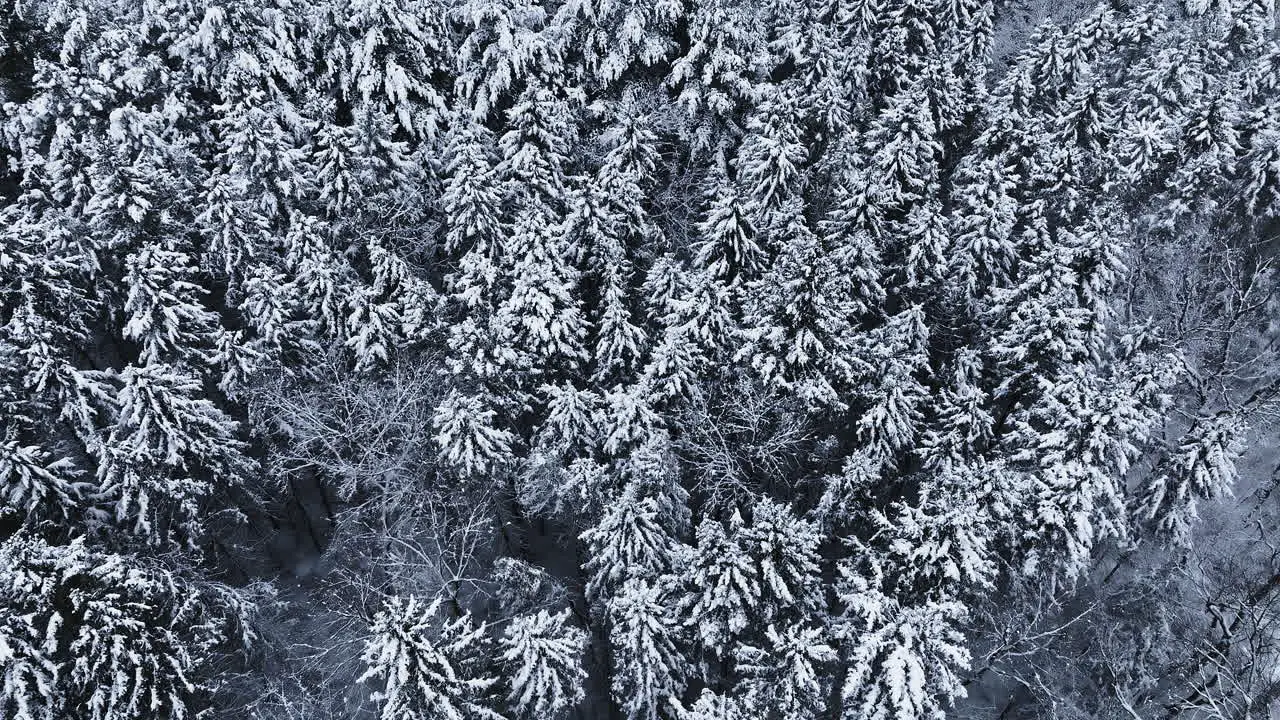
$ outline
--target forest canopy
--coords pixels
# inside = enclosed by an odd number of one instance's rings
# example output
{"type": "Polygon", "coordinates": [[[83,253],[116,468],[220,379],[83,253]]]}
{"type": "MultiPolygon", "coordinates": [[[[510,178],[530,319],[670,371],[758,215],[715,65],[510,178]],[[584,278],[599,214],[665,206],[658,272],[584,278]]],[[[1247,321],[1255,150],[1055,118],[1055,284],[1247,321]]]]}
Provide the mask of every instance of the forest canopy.
{"type": "Polygon", "coordinates": [[[1280,49],[1272,0],[1045,2],[1041,0],[0,0],[0,716],[8,720],[588,720],[1261,719],[1280,710],[1280,416],[1280,49]]]}

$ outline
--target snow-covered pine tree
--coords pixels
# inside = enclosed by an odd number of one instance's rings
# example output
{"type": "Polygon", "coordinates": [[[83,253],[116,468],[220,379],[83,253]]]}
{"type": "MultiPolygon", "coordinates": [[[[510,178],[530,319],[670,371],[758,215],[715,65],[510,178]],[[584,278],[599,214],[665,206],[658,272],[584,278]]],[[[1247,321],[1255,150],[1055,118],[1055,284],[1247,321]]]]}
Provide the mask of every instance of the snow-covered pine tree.
{"type": "Polygon", "coordinates": [[[438,133],[448,113],[448,79],[440,79],[441,70],[453,66],[452,43],[448,35],[448,7],[432,0],[412,0],[408,3],[385,0],[343,0],[332,10],[341,22],[334,30],[340,32],[337,44],[340,54],[333,60],[338,81],[359,122],[360,116],[388,114],[394,117],[401,128],[415,136],[430,139],[438,133]]]}
{"type": "Polygon", "coordinates": [[[214,685],[211,675],[222,651],[242,649],[254,638],[247,631],[249,609],[245,597],[226,587],[193,582],[157,565],[129,556],[96,552],[79,539],[67,545],[52,545],[34,537],[19,534],[0,543],[0,657],[6,658],[0,673],[0,707],[8,717],[38,719],[73,717],[93,720],[182,720],[204,712],[214,685]]]}
{"type": "Polygon", "coordinates": [[[499,239],[501,198],[496,182],[493,157],[496,151],[496,140],[484,125],[463,117],[457,119],[447,132],[445,150],[445,185],[440,201],[447,225],[445,248],[448,253],[466,253],[475,252],[484,257],[492,257],[499,239]]]}
{"type": "Polygon", "coordinates": [[[512,460],[511,453],[515,438],[495,423],[496,411],[485,405],[484,397],[455,393],[445,399],[437,408],[433,415],[433,424],[436,431],[435,439],[440,449],[441,459],[464,476],[493,472],[512,460]]]}
{"type": "Polygon", "coordinates": [[[678,647],[679,626],[661,581],[643,578],[632,578],[621,585],[608,604],[607,612],[613,672],[611,684],[614,699],[622,708],[629,720],[656,720],[669,714],[671,705],[680,698],[689,669],[678,647]]]}
{"type": "Polygon", "coordinates": [[[663,419],[650,407],[648,389],[641,384],[618,386],[605,395],[606,410],[604,415],[606,419],[602,449],[608,455],[624,457],[631,451],[650,441],[658,434],[663,419]]]}
{"type": "Polygon", "coordinates": [[[700,644],[714,657],[727,658],[739,637],[750,627],[751,617],[761,593],[760,569],[741,540],[741,532],[744,522],[740,514],[735,510],[729,521],[727,531],[725,524],[713,519],[704,519],[697,529],[694,550],[690,555],[683,577],[685,589],[679,613],[700,644]]]}
{"type": "Polygon", "coordinates": [[[536,77],[541,70],[559,67],[561,62],[558,45],[545,33],[547,16],[544,8],[527,0],[465,0],[449,10],[449,15],[462,29],[463,36],[458,43],[455,59],[457,78],[455,89],[459,107],[479,120],[483,120],[532,77],[536,77]]]}
{"type": "Polygon", "coordinates": [[[816,526],[795,516],[784,506],[764,497],[751,508],[751,524],[747,524],[737,510],[732,511],[727,525],[706,518],[697,529],[696,544],[683,571],[685,590],[682,611],[704,649],[722,661],[728,660],[747,636],[755,637],[770,623],[798,623],[812,617],[822,607],[817,549],[819,540],[816,526]]]}
{"type": "Polygon", "coordinates": [[[570,63],[581,63],[582,83],[587,87],[601,86],[608,87],[634,66],[650,67],[666,59],[678,48],[670,32],[683,13],[683,6],[669,0],[651,3],[628,0],[619,3],[601,2],[597,0],[572,0],[559,6],[550,22],[560,31],[561,55],[570,63]]]}
{"type": "Polygon", "coordinates": [[[511,267],[512,282],[510,294],[498,309],[495,320],[500,344],[516,359],[517,367],[533,376],[555,376],[575,370],[588,356],[584,346],[588,327],[577,294],[578,271],[570,264],[562,244],[560,230],[543,215],[532,213],[518,218],[505,244],[513,260],[511,267]]]}
{"type": "Polygon", "coordinates": [[[858,420],[858,432],[877,462],[894,466],[898,453],[913,445],[918,429],[922,406],[928,393],[917,374],[926,369],[928,332],[923,309],[919,306],[913,306],[888,319],[870,338],[871,351],[866,362],[876,369],[869,391],[865,393],[866,410],[858,420]]]}
{"type": "Polygon", "coordinates": [[[141,367],[129,366],[120,374],[117,417],[101,447],[94,500],[111,505],[115,520],[137,536],[153,542],[177,541],[190,542],[201,535],[203,500],[218,489],[239,482],[252,465],[244,455],[238,423],[202,395],[200,381],[182,368],[161,363],[141,367]]]}
{"type": "Polygon", "coordinates": [[[846,457],[840,470],[826,477],[822,494],[811,514],[824,531],[842,536],[856,522],[863,520],[863,514],[871,503],[867,500],[873,496],[875,482],[881,476],[882,466],[864,449],[855,452],[846,457]]]}
{"type": "Polygon", "coordinates": [[[767,273],[759,281],[749,284],[744,347],[740,351],[765,382],[814,406],[840,408],[849,389],[866,370],[858,355],[858,331],[851,321],[864,311],[856,284],[843,272],[844,268],[830,262],[830,253],[794,206],[782,231],[787,240],[767,273]]]}
{"type": "Polygon", "coordinates": [[[475,625],[468,615],[451,619],[441,619],[441,598],[429,603],[410,597],[391,599],[375,618],[364,654],[367,669],[363,679],[379,679],[385,684],[377,696],[381,704],[381,717],[387,720],[497,720],[502,717],[486,704],[488,691],[496,684],[497,678],[483,674],[480,664],[487,640],[485,627],[475,625]]]}
{"type": "MultiPolygon", "coordinates": [[[[852,315],[851,322],[860,318],[881,313],[885,300],[885,292],[882,282],[884,270],[877,238],[884,228],[878,198],[866,196],[872,190],[865,186],[866,178],[865,173],[851,172],[835,184],[834,191],[835,201],[817,226],[823,245],[832,256],[834,268],[847,276],[843,281],[842,289],[855,305],[849,309],[852,315]]],[[[911,248],[917,248],[927,239],[914,234],[911,248]]],[[[908,259],[908,279],[916,264],[908,259]]]]}
{"type": "Polygon", "coordinates": [[[741,684],[745,690],[743,704],[756,717],[775,717],[781,720],[798,720],[824,716],[830,692],[827,667],[837,661],[837,653],[828,642],[825,631],[821,628],[787,624],[780,627],[771,625],[766,628],[760,646],[744,645],[737,652],[738,669],[743,678],[741,684]]]}
{"type": "Polygon", "coordinates": [[[765,235],[764,245],[770,250],[778,250],[790,238],[786,228],[796,215],[792,208],[802,192],[805,181],[804,167],[808,154],[802,140],[794,98],[779,90],[771,90],[747,122],[747,133],[737,153],[737,182],[744,196],[746,213],[752,224],[765,235]]]}
{"type": "Polygon", "coordinates": [[[818,547],[821,539],[815,524],[796,516],[787,506],[765,497],[756,502],[751,510],[751,524],[740,531],[740,542],[759,568],[760,586],[760,601],[752,622],[757,628],[769,623],[790,624],[813,617],[824,606],[819,574],[818,547]]]}
{"type": "Polygon", "coordinates": [[[284,241],[286,268],[302,304],[304,315],[316,323],[316,330],[323,338],[346,339],[348,331],[347,323],[349,302],[356,289],[357,277],[350,263],[335,247],[333,227],[324,222],[310,217],[297,219],[292,223],[284,241]]]}
{"type": "Polygon", "coordinates": [[[642,497],[637,486],[628,485],[617,498],[606,504],[600,522],[583,532],[581,538],[588,548],[588,558],[584,567],[590,574],[586,589],[587,596],[597,601],[607,601],[630,579],[655,580],[674,569],[677,561],[675,540],[661,523],[657,501],[650,497],[642,497]]]}
{"type": "Polygon", "coordinates": [[[141,345],[140,360],[142,364],[171,361],[187,361],[198,367],[203,364],[201,349],[207,350],[212,344],[210,333],[216,322],[215,316],[204,304],[205,291],[198,281],[190,256],[180,251],[149,244],[130,255],[126,262],[127,270],[123,280],[129,292],[124,306],[126,320],[121,332],[124,338],[141,345]]]}
{"type": "Polygon", "coordinates": [[[24,445],[19,442],[16,428],[12,428],[4,439],[0,441],[0,508],[23,515],[27,523],[34,524],[66,518],[81,505],[85,484],[75,479],[78,472],[76,465],[70,458],[52,458],[40,445],[24,445]]]}
{"type": "Polygon", "coordinates": [[[1246,423],[1229,412],[1223,412],[1213,417],[1199,419],[1185,435],[1174,452],[1149,476],[1133,499],[1133,509],[1140,519],[1150,523],[1160,532],[1171,536],[1177,544],[1188,543],[1192,522],[1196,519],[1198,503],[1232,495],[1237,475],[1236,462],[1243,450],[1248,435],[1246,423]]]}
{"type": "Polygon", "coordinates": [[[722,172],[714,172],[709,182],[707,215],[699,225],[695,264],[716,279],[730,285],[754,280],[765,264],[766,256],[756,240],[754,228],[736,186],[725,178],[722,172]]]}
{"type": "Polygon", "coordinates": [[[499,640],[500,660],[505,670],[504,681],[509,690],[507,702],[513,713],[526,718],[562,718],[583,700],[583,681],[585,677],[583,658],[587,642],[587,633],[570,625],[570,610],[566,610],[553,615],[544,609],[533,615],[514,617],[499,640]]]}
{"type": "Polygon", "coordinates": [[[758,7],[737,4],[727,0],[698,0],[686,13],[689,39],[687,52],[673,61],[664,83],[678,91],[680,102],[694,111],[701,111],[713,116],[728,116],[752,98],[757,81],[752,61],[764,42],[758,31],[758,7]]]}
{"type": "Polygon", "coordinates": [[[891,600],[877,593],[855,592],[843,598],[856,622],[845,630],[853,649],[844,660],[849,669],[841,692],[843,708],[839,717],[849,719],[888,720],[907,717],[942,718],[951,701],[966,694],[960,675],[969,664],[969,654],[957,626],[966,613],[959,603],[928,604],[917,607],[899,607],[891,600]]]}
{"type": "Polygon", "coordinates": [[[54,720],[58,709],[57,686],[59,667],[50,659],[42,629],[36,626],[29,617],[17,614],[16,607],[6,606],[0,613],[0,711],[14,720],[54,720]]]}
{"type": "Polygon", "coordinates": [[[876,192],[889,206],[904,207],[927,198],[935,191],[942,151],[931,102],[920,83],[916,82],[888,98],[886,106],[869,128],[866,139],[869,161],[868,168],[875,183],[876,192]]]}
{"type": "Polygon", "coordinates": [[[964,464],[965,459],[978,455],[991,439],[995,421],[990,408],[990,401],[980,384],[982,367],[980,358],[970,349],[957,354],[953,361],[951,380],[941,391],[932,424],[923,432],[918,450],[924,464],[932,469],[946,469],[954,465],[964,464]]]}
{"type": "Polygon", "coordinates": [[[586,219],[583,241],[588,257],[589,275],[600,287],[596,313],[596,341],[594,381],[604,383],[614,378],[627,378],[638,364],[648,345],[647,335],[634,316],[634,259],[638,250],[662,243],[661,230],[653,223],[646,208],[646,191],[651,186],[659,157],[656,145],[657,137],[648,126],[648,119],[625,105],[617,110],[625,114],[602,138],[608,149],[601,166],[580,197],[575,216],[586,219]]]}
{"type": "Polygon", "coordinates": [[[498,168],[513,205],[514,221],[502,249],[511,278],[511,289],[497,309],[495,321],[500,343],[517,357],[520,366],[534,375],[569,372],[587,358],[584,343],[587,327],[578,292],[579,271],[572,264],[562,225],[567,215],[566,166],[572,132],[567,103],[545,88],[533,87],[522,94],[521,101],[508,111],[508,130],[498,141],[502,159],[498,168]]]}
{"type": "Polygon", "coordinates": [[[1014,242],[1011,237],[1015,221],[1016,200],[1010,195],[1020,179],[1006,164],[1007,158],[997,157],[989,160],[962,161],[952,192],[956,209],[951,215],[953,248],[949,266],[951,281],[961,298],[972,298],[985,288],[1002,286],[1007,281],[1015,256],[1014,242]]]}
{"type": "MultiPolygon", "coordinates": [[[[658,326],[659,339],[642,374],[642,382],[651,394],[655,406],[673,404],[678,398],[689,398],[697,386],[696,378],[717,362],[721,361],[736,344],[735,334],[738,327],[733,311],[735,304],[731,288],[705,270],[694,270],[689,273],[667,278],[675,287],[658,283],[663,277],[655,272],[646,281],[646,289],[658,293],[662,303],[654,309],[660,312],[658,326]]],[[[665,265],[655,263],[655,271],[667,272],[665,265]]]]}
{"type": "Polygon", "coordinates": [[[588,453],[597,447],[603,424],[601,415],[604,401],[595,391],[580,388],[568,381],[557,385],[544,385],[539,392],[546,400],[546,416],[533,437],[535,445],[547,451],[553,451],[572,457],[580,453],[588,453]]]}

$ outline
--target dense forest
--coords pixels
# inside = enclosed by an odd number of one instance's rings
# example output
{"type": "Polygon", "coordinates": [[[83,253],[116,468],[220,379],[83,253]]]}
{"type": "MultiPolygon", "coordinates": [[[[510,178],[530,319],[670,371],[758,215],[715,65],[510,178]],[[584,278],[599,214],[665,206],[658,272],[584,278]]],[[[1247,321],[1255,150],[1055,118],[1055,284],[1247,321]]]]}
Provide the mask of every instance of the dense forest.
{"type": "Polygon", "coordinates": [[[1273,0],[677,0],[0,0],[0,716],[6,720],[1259,720],[1280,716],[1280,54],[1273,0]]]}

